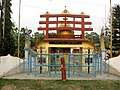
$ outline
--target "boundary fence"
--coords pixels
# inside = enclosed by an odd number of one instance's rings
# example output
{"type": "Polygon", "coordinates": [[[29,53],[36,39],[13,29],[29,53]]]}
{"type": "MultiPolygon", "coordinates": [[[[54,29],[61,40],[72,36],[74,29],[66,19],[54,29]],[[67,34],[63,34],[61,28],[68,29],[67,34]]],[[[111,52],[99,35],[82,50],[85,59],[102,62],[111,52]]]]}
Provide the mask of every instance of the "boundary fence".
{"type": "Polygon", "coordinates": [[[87,77],[94,76],[95,78],[97,74],[98,74],[102,75],[102,73],[106,73],[106,52],[105,50],[98,52],[100,53],[88,54],[79,54],[63,53],[47,54],[34,54],[30,53],[29,49],[27,49],[29,53],[28,58],[29,59],[24,59],[24,61],[25,62],[21,63],[21,68],[22,72],[27,72],[28,74],[28,75],[32,73],[34,73],[34,77],[41,76],[39,75],[45,76],[49,76],[47,77],[54,76],[62,76],[63,72],[62,71],[62,67],[65,71],[65,76],[68,77],[74,76],[87,77]],[[61,61],[62,57],[64,59],[64,63],[62,62],[61,61]],[[63,68],[63,64],[65,64],[64,68],[63,68]]]}

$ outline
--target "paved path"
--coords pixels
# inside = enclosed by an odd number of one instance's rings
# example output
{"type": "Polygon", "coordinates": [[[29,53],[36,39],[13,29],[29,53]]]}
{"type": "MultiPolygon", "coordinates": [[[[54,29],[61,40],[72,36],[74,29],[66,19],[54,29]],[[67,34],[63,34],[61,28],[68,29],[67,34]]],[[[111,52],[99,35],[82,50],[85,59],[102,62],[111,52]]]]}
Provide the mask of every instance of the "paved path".
{"type": "MultiPolygon", "coordinates": [[[[52,75],[50,76],[46,74],[37,74],[36,78],[35,76],[34,78],[34,73],[33,72],[28,74],[27,72],[22,73],[24,72],[20,72],[20,68],[19,67],[15,69],[10,72],[9,72],[2,78],[9,79],[33,79],[48,80],[61,80],[62,79],[61,75],[52,75]]],[[[72,75],[69,77],[67,77],[67,80],[120,80],[120,77],[118,76],[117,76],[110,74],[103,74],[105,73],[101,74],[103,75],[97,74],[95,78],[95,76],[88,76],[90,77],[86,76],[82,76],[72,75]]]]}
{"type": "MultiPolygon", "coordinates": [[[[49,76],[49,72],[48,74],[39,74],[39,71],[37,71],[37,76],[35,77],[33,72],[32,72],[28,74],[27,70],[27,66],[24,68],[26,69],[25,72],[22,72],[20,67],[19,66],[17,67],[5,74],[2,78],[9,79],[34,79],[49,80],[61,80],[62,79],[61,74],[61,72],[58,72],[60,73],[56,75],[51,73],[53,75],[49,76]]],[[[71,75],[69,78],[67,75],[67,79],[70,80],[120,80],[120,77],[118,76],[117,76],[110,74],[104,74],[103,72],[101,76],[99,73],[96,75],[96,77],[93,75],[87,75],[89,74],[79,76],[77,75],[71,75]]]]}

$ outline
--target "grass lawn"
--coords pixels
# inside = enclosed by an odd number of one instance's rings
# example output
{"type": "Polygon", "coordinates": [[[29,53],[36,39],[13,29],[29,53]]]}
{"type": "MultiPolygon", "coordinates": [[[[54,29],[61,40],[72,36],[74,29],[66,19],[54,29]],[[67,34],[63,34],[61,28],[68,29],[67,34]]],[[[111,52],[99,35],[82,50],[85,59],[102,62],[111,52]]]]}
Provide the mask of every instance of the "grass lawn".
{"type": "Polygon", "coordinates": [[[104,80],[100,81],[102,80],[69,80],[65,81],[59,80],[26,80],[10,79],[0,79],[0,90],[120,90],[120,82],[119,80],[115,81],[107,80],[106,81],[104,80]]]}

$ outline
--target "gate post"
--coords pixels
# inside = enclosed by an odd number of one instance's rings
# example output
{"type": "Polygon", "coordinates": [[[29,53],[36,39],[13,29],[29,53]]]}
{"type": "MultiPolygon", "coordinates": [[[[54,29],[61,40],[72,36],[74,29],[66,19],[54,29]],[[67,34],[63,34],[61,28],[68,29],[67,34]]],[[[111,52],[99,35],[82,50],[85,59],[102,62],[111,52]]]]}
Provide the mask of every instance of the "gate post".
{"type": "Polygon", "coordinates": [[[65,61],[63,57],[61,57],[61,66],[62,78],[63,81],[66,81],[66,74],[65,65],[65,61]]]}
{"type": "Polygon", "coordinates": [[[32,59],[31,54],[29,54],[28,63],[28,75],[31,71],[32,63],[31,65],[32,61],[31,62],[32,59]]]}
{"type": "Polygon", "coordinates": [[[33,54],[34,60],[34,77],[36,77],[36,59],[37,55],[35,54],[33,54]]]}
{"type": "Polygon", "coordinates": [[[70,77],[70,54],[68,54],[68,77],[70,77]]]}
{"type": "Polygon", "coordinates": [[[90,49],[88,49],[88,75],[90,72],[90,49]]]}
{"type": "Polygon", "coordinates": [[[102,51],[100,51],[100,75],[102,75],[102,51]]]}
{"type": "Polygon", "coordinates": [[[42,72],[42,47],[40,47],[40,75],[42,72]]]}

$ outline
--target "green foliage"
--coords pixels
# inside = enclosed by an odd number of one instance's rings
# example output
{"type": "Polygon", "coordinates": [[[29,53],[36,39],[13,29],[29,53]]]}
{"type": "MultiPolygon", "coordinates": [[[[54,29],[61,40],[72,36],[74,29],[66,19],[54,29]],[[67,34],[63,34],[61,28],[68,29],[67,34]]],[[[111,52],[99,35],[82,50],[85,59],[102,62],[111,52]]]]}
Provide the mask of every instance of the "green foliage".
{"type": "Polygon", "coordinates": [[[113,15],[113,23],[112,21],[113,29],[113,34],[112,32],[113,42],[112,40],[113,52],[114,50],[117,54],[120,49],[120,5],[115,5],[113,8],[113,13],[112,11],[113,15]]]}
{"type": "Polygon", "coordinates": [[[108,49],[110,44],[110,38],[111,32],[110,34],[110,30],[106,25],[105,30],[105,34],[104,38],[105,44],[105,48],[108,49]]]}
{"type": "MultiPolygon", "coordinates": [[[[29,30],[26,28],[21,28],[21,30],[19,32],[20,36],[19,37],[20,42],[19,40],[19,51],[20,49],[19,53],[20,51],[19,55],[20,53],[20,58],[24,58],[24,54],[25,42],[25,31],[27,31],[28,30],[30,34],[32,31],[33,30],[29,30]]],[[[15,42],[16,40],[16,47],[17,45],[16,52],[16,56],[18,53],[18,29],[16,27],[15,29],[14,32],[15,30],[14,35],[16,39],[15,42]]]]}
{"type": "MultiPolygon", "coordinates": [[[[112,56],[117,56],[119,54],[120,50],[120,5],[114,5],[116,6],[112,7],[112,32],[111,34],[110,27],[106,27],[105,30],[106,33],[105,38],[105,42],[106,48],[109,48],[110,42],[110,38],[112,33],[112,56]]],[[[109,23],[110,25],[110,20],[109,23]]]]}
{"type": "Polygon", "coordinates": [[[94,44],[99,44],[100,43],[99,36],[96,32],[91,32],[90,34],[86,33],[85,37],[89,40],[94,44]]]}
{"type": "Polygon", "coordinates": [[[32,35],[31,40],[32,44],[31,42],[32,46],[34,46],[38,43],[45,38],[45,34],[43,33],[36,32],[32,35]]]}
{"type": "Polygon", "coordinates": [[[19,40],[20,44],[20,47],[19,45],[20,49],[20,57],[23,58],[24,57],[24,53],[25,41],[25,31],[26,29],[25,28],[21,28],[20,33],[20,42],[19,40]]]}
{"type": "MultiPolygon", "coordinates": [[[[13,56],[17,56],[18,52],[18,28],[14,25],[16,24],[12,23],[11,18],[11,13],[12,13],[11,9],[12,3],[11,5],[11,0],[6,0],[5,13],[5,33],[4,38],[1,38],[2,32],[1,32],[0,36],[2,43],[0,43],[0,56],[4,56],[10,54],[13,56]]],[[[20,47],[19,45],[20,49],[20,58],[23,58],[24,56],[25,39],[25,32],[27,28],[21,28],[20,33],[20,47]]],[[[36,44],[41,41],[41,40],[45,38],[45,34],[41,34],[37,32],[31,37],[30,35],[31,41],[32,46],[36,46],[34,45],[36,44]]],[[[3,0],[1,1],[3,1],[2,5],[4,5],[5,1],[3,0]]],[[[30,34],[32,31],[32,30],[28,30],[30,34]]],[[[2,21],[3,23],[3,20],[2,21]]]]}
{"type": "MultiPolygon", "coordinates": [[[[0,46],[0,56],[9,54],[14,55],[16,47],[15,49],[15,41],[13,36],[14,36],[12,32],[13,32],[12,26],[13,28],[13,23],[11,21],[11,16],[12,10],[11,12],[11,7],[12,3],[11,5],[11,0],[6,0],[5,13],[5,29],[4,32],[5,30],[4,34],[5,33],[4,38],[2,34],[3,39],[2,37],[2,42],[0,46]]],[[[4,0],[3,1],[3,6],[4,4],[4,0]]]]}

